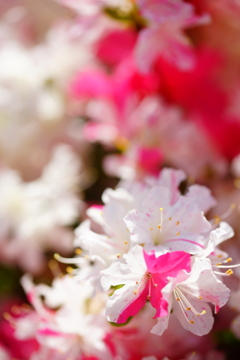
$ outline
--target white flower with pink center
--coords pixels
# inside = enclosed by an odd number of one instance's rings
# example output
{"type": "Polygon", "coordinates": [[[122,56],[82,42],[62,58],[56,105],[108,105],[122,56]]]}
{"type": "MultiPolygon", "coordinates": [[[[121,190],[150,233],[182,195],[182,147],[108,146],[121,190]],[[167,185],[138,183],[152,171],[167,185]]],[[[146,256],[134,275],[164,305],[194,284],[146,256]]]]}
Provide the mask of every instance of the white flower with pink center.
{"type": "Polygon", "coordinates": [[[106,313],[108,321],[119,323],[125,323],[129,317],[138,313],[140,309],[144,306],[148,299],[151,304],[156,310],[155,318],[165,315],[168,304],[161,295],[161,289],[167,284],[169,276],[175,277],[180,270],[184,269],[190,272],[190,255],[181,251],[170,253],[156,257],[154,252],[147,254],[141,246],[135,245],[124,257],[126,263],[115,262],[107,269],[102,272],[102,285],[104,290],[108,290],[111,286],[125,285],[117,289],[107,302],[106,309],[106,313]]]}

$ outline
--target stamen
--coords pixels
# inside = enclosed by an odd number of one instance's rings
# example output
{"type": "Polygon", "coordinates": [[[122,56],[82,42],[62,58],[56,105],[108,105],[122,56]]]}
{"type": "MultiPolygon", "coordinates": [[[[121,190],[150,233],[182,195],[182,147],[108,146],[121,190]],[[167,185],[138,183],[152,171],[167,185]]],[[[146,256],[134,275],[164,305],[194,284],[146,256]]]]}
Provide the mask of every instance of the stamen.
{"type": "Polygon", "coordinates": [[[124,244],[127,245],[128,243],[128,241],[124,241],[124,244]]]}
{"type": "Polygon", "coordinates": [[[15,305],[13,305],[11,309],[11,310],[13,313],[18,315],[21,314],[21,308],[19,306],[15,305]]]}
{"type": "Polygon", "coordinates": [[[59,262],[67,264],[72,264],[70,263],[74,264],[80,262],[82,262],[82,260],[79,256],[79,259],[78,257],[74,258],[65,258],[61,256],[57,253],[56,252],[53,256],[55,260],[59,261],[59,262]]]}
{"type": "Polygon", "coordinates": [[[232,261],[232,258],[230,257],[222,262],[227,263],[232,261]]]}
{"type": "Polygon", "coordinates": [[[52,259],[48,262],[48,265],[54,277],[58,277],[63,275],[59,266],[58,262],[56,260],[52,259]]]}
{"type": "Polygon", "coordinates": [[[234,186],[239,189],[240,189],[240,179],[236,179],[238,178],[234,179],[234,186]]]}
{"type": "Polygon", "coordinates": [[[160,210],[160,225],[158,225],[158,227],[160,230],[160,232],[162,232],[163,220],[163,208],[158,209],[160,210]]]}
{"type": "Polygon", "coordinates": [[[228,276],[232,274],[230,274],[220,272],[214,271],[215,274],[223,276],[228,276]]]}
{"type": "MultiPolygon", "coordinates": [[[[148,282],[149,293],[147,297],[148,301],[151,297],[151,284],[149,279],[148,282]]],[[[150,274],[148,274],[146,275],[150,276],[150,274]]],[[[152,278],[151,279],[152,281],[152,278]]]]}
{"type": "Polygon", "coordinates": [[[177,221],[176,223],[177,227],[180,223],[180,221],[177,221]]]}
{"type": "Polygon", "coordinates": [[[230,269],[226,271],[226,274],[230,276],[230,275],[234,274],[233,273],[232,269],[230,269]]]}
{"type": "MultiPolygon", "coordinates": [[[[222,269],[226,268],[230,268],[229,267],[228,265],[223,265],[220,263],[216,265],[212,265],[215,267],[220,268],[224,268],[222,269]]],[[[240,264],[235,264],[231,265],[231,268],[235,268],[240,267],[240,264]]]]}
{"type": "Polygon", "coordinates": [[[176,234],[176,236],[179,236],[180,234],[179,230],[176,234]]]}
{"type": "Polygon", "coordinates": [[[75,250],[75,254],[77,255],[81,255],[83,250],[79,248],[75,250]]]}
{"type": "Polygon", "coordinates": [[[179,288],[178,288],[174,290],[178,293],[180,300],[182,297],[182,299],[188,307],[186,310],[191,310],[196,316],[200,316],[206,313],[206,311],[205,310],[200,313],[195,309],[185,296],[179,288]]]}
{"type": "Polygon", "coordinates": [[[74,269],[72,267],[68,266],[66,269],[66,272],[70,274],[72,274],[74,269]]]}
{"type": "Polygon", "coordinates": [[[221,219],[226,219],[233,211],[236,207],[236,204],[234,203],[232,203],[229,208],[221,217],[221,219]]]}
{"type": "Polygon", "coordinates": [[[12,317],[8,312],[4,312],[3,315],[4,319],[8,321],[9,321],[13,318],[12,317]]]}
{"type": "Polygon", "coordinates": [[[173,292],[176,300],[179,301],[179,305],[181,310],[182,310],[184,316],[187,321],[187,322],[191,323],[195,323],[193,322],[191,322],[188,318],[185,312],[185,310],[181,300],[178,296],[177,298],[177,292],[175,288],[173,291],[173,292]]]}
{"type": "Polygon", "coordinates": [[[149,274],[150,277],[151,275],[151,281],[154,287],[157,287],[159,285],[155,283],[154,283],[153,279],[152,274],[149,274]]]}

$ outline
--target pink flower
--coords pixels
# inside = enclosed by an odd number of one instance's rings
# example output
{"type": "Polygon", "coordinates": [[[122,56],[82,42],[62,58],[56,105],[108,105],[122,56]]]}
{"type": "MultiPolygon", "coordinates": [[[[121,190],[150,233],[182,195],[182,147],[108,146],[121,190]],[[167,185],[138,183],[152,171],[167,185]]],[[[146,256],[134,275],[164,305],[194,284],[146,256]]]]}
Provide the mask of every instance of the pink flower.
{"type": "Polygon", "coordinates": [[[136,48],[136,55],[138,64],[141,71],[148,72],[159,56],[161,56],[171,63],[180,68],[185,70],[193,67],[195,60],[195,56],[189,43],[188,39],[184,33],[184,30],[190,27],[198,25],[207,24],[210,19],[206,14],[200,17],[194,14],[195,10],[192,4],[187,3],[180,0],[138,0],[141,14],[149,21],[149,26],[140,33],[136,48]]]}

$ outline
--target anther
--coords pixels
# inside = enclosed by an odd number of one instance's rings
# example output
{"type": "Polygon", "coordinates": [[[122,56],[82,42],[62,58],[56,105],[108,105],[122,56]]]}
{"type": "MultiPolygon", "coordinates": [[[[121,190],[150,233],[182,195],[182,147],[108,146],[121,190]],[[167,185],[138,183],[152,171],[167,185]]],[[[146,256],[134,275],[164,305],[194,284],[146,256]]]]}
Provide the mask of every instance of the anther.
{"type": "Polygon", "coordinates": [[[58,266],[58,264],[55,260],[51,259],[48,263],[48,265],[51,270],[55,270],[58,266]]]}
{"type": "Polygon", "coordinates": [[[203,297],[201,296],[199,296],[198,299],[203,299],[203,297]]]}
{"type": "Polygon", "coordinates": [[[134,295],[137,295],[138,291],[136,290],[134,290],[134,295]]]}
{"type": "Polygon", "coordinates": [[[138,280],[137,282],[136,280],[136,284],[139,284],[138,280]]]}
{"type": "Polygon", "coordinates": [[[180,298],[176,298],[177,301],[180,301],[180,298]]]}
{"type": "Polygon", "coordinates": [[[74,269],[71,267],[69,266],[66,268],[66,272],[70,274],[72,273],[74,269]]]}
{"type": "Polygon", "coordinates": [[[221,220],[220,216],[216,215],[214,215],[213,218],[214,218],[214,222],[215,224],[219,224],[221,221],[221,220]]]}
{"type": "Polygon", "coordinates": [[[150,231],[154,230],[152,229],[154,228],[150,228],[150,231]]]}
{"type": "Polygon", "coordinates": [[[77,255],[81,255],[82,253],[82,249],[79,248],[75,250],[75,254],[77,255]]]}
{"type": "Polygon", "coordinates": [[[194,324],[194,321],[188,321],[192,324],[194,324]]]}
{"type": "Polygon", "coordinates": [[[220,254],[216,257],[221,258],[222,258],[223,255],[220,254]]]}
{"type": "Polygon", "coordinates": [[[173,218],[169,217],[169,221],[173,220],[171,219],[173,218]]]}
{"type": "Polygon", "coordinates": [[[227,263],[232,261],[232,258],[230,257],[222,262],[227,263]]]}
{"type": "Polygon", "coordinates": [[[233,274],[233,270],[231,269],[230,269],[226,271],[226,274],[230,276],[231,275],[233,274]]]}
{"type": "Polygon", "coordinates": [[[162,228],[161,225],[158,225],[158,229],[161,229],[162,228]]]}
{"type": "Polygon", "coordinates": [[[124,241],[124,244],[127,245],[128,243],[128,241],[124,241]]]}
{"type": "Polygon", "coordinates": [[[3,315],[3,316],[5,319],[5,320],[9,321],[13,318],[12,317],[8,312],[4,312],[3,315]]]}
{"type": "Polygon", "coordinates": [[[12,312],[16,314],[20,314],[21,312],[21,308],[19,306],[15,305],[13,305],[11,309],[12,312]]]}
{"type": "Polygon", "coordinates": [[[176,236],[179,236],[180,234],[179,230],[176,234],[176,236]]]}
{"type": "Polygon", "coordinates": [[[58,253],[56,253],[53,255],[54,259],[59,260],[60,256],[58,253]]]}
{"type": "Polygon", "coordinates": [[[119,254],[117,254],[117,258],[120,258],[122,256],[119,254]]]}
{"type": "Polygon", "coordinates": [[[178,221],[177,220],[176,225],[179,225],[180,223],[180,221],[178,221]]]}
{"type": "Polygon", "coordinates": [[[191,307],[187,307],[189,308],[186,308],[186,310],[191,310],[191,307]]]}

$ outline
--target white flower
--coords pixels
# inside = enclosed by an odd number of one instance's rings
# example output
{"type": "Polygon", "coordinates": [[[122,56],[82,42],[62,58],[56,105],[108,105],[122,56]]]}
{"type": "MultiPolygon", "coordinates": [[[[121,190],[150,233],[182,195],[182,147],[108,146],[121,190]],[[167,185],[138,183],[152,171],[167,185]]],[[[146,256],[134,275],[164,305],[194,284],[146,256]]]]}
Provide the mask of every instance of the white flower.
{"type": "Polygon", "coordinates": [[[215,313],[226,303],[230,294],[230,290],[214,275],[209,258],[202,261],[196,260],[193,265],[190,273],[188,273],[184,270],[178,274],[176,278],[169,278],[169,282],[162,291],[163,296],[169,304],[168,309],[168,315],[159,318],[157,325],[155,325],[151,332],[160,336],[168,326],[169,317],[172,312],[178,319],[183,327],[196,335],[201,336],[209,333],[212,327],[214,320],[210,306],[208,304],[209,302],[215,305],[215,313]]]}

